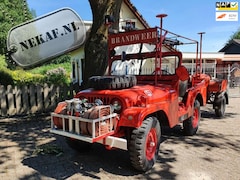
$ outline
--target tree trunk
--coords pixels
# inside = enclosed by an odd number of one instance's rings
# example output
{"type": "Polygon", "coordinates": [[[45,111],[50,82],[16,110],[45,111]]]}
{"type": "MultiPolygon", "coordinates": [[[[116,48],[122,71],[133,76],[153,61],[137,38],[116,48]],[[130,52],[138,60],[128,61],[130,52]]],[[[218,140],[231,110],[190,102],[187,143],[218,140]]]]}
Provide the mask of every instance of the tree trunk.
{"type": "Polygon", "coordinates": [[[105,18],[105,15],[113,15],[115,20],[113,27],[118,29],[119,23],[119,17],[122,0],[89,0],[90,5],[92,10],[93,18],[93,23],[90,34],[86,42],[85,47],[85,58],[83,72],[83,86],[85,87],[87,86],[88,78],[95,75],[99,75],[99,76],[103,75],[106,71],[108,63],[107,60],[107,42],[108,30],[108,26],[106,26],[104,22],[105,18]]]}

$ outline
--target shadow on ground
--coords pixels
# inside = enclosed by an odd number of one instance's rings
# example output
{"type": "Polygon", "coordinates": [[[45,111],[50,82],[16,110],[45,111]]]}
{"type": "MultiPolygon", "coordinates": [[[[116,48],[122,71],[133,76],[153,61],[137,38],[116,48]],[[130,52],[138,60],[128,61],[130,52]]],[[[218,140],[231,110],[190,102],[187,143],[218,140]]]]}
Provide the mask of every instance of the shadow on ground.
{"type": "MultiPolygon", "coordinates": [[[[36,116],[34,117],[30,117],[14,119],[6,122],[4,121],[0,121],[0,126],[2,130],[1,140],[7,140],[13,142],[18,147],[20,151],[24,153],[24,158],[21,160],[23,165],[32,168],[34,172],[18,179],[41,179],[44,177],[58,179],[65,179],[79,173],[82,176],[95,179],[101,179],[99,173],[114,174],[108,177],[113,177],[116,175],[127,177],[132,177],[142,179],[175,179],[178,175],[173,172],[171,163],[175,162],[177,154],[176,154],[174,149],[170,149],[160,150],[159,157],[155,167],[150,171],[144,174],[136,171],[132,168],[126,151],[118,150],[109,151],[99,144],[95,144],[89,153],[78,153],[67,146],[64,138],[50,133],[50,116],[36,116]],[[63,152],[56,154],[48,154],[34,153],[39,145],[55,146],[59,147],[63,152]]],[[[172,129],[163,129],[162,144],[166,143],[171,144],[182,143],[189,144],[196,147],[205,147],[207,151],[216,148],[230,148],[235,151],[239,151],[240,147],[239,148],[240,141],[234,143],[230,143],[229,138],[225,138],[222,134],[201,131],[195,136],[187,137],[182,134],[181,126],[178,126],[172,129]],[[214,141],[218,139],[218,143],[214,141]]],[[[5,154],[0,156],[0,165],[11,159],[11,154],[5,154]]],[[[212,120],[213,114],[202,111],[202,116],[208,120],[212,120]]],[[[236,114],[227,113],[226,118],[230,118],[236,114]]],[[[0,146],[0,150],[3,151],[9,146],[0,146]]]]}

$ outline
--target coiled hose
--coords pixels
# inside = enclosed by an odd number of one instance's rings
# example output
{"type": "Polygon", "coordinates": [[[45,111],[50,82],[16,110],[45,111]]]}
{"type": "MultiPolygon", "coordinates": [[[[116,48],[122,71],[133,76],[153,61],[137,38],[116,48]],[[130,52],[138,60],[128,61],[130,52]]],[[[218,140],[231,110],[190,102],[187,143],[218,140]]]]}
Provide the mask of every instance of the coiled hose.
{"type": "MultiPolygon", "coordinates": [[[[89,109],[84,113],[83,118],[92,119],[103,118],[101,117],[108,116],[110,113],[110,109],[109,107],[95,106],[89,109]]],[[[110,119],[107,119],[100,122],[95,123],[95,137],[102,135],[108,132],[113,128],[111,127],[110,126],[110,119]]],[[[84,122],[80,122],[80,124],[81,134],[85,135],[89,135],[92,136],[92,123],[84,122]]]]}

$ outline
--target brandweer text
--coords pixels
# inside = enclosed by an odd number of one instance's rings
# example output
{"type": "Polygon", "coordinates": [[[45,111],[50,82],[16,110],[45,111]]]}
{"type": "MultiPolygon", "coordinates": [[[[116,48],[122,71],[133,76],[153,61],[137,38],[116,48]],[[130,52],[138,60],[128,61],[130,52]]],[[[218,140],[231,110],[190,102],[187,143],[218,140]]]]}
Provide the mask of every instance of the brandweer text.
{"type": "Polygon", "coordinates": [[[116,36],[111,37],[109,42],[111,46],[115,46],[131,44],[136,43],[148,43],[155,41],[157,37],[157,31],[154,29],[149,31],[148,30],[141,32],[137,32],[136,30],[135,34],[128,34],[122,33],[124,34],[119,34],[118,36],[114,35],[116,36]]]}

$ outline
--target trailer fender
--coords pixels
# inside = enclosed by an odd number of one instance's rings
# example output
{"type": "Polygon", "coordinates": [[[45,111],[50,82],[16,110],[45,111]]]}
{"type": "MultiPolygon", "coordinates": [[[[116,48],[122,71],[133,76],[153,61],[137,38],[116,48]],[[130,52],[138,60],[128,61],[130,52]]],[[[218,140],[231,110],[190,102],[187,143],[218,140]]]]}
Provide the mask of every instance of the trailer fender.
{"type": "Polygon", "coordinates": [[[216,93],[215,98],[213,104],[213,108],[215,111],[216,116],[221,118],[222,117],[225,115],[225,111],[227,102],[226,97],[224,92],[220,92],[222,93],[216,93]]]}
{"type": "Polygon", "coordinates": [[[219,92],[215,94],[213,106],[214,105],[221,103],[222,98],[225,97],[226,99],[225,93],[223,92],[219,92]]]}
{"type": "Polygon", "coordinates": [[[226,102],[226,104],[229,104],[228,94],[225,92],[220,92],[216,93],[213,104],[213,108],[215,109],[217,105],[218,107],[222,102],[223,98],[225,98],[226,102]]]}
{"type": "Polygon", "coordinates": [[[226,100],[226,104],[229,104],[229,99],[227,91],[226,91],[222,93],[224,94],[222,95],[224,95],[226,100]]]}

